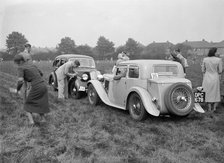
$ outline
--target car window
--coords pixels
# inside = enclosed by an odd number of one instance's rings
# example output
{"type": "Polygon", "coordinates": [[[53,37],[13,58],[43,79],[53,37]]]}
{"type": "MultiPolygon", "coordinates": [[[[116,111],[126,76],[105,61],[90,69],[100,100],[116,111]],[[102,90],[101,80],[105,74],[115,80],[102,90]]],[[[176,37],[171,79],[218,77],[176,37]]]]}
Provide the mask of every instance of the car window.
{"type": "Polygon", "coordinates": [[[55,59],[57,60],[54,60],[53,65],[53,67],[58,66],[60,60],[59,59],[55,59]]]}
{"type": "Polygon", "coordinates": [[[95,63],[93,59],[91,58],[71,58],[68,60],[75,61],[73,60],[78,60],[80,62],[80,66],[78,67],[84,67],[95,68],[95,63]]]}
{"type": "Polygon", "coordinates": [[[129,78],[139,78],[139,67],[135,66],[131,66],[130,68],[129,66],[129,75],[128,73],[129,78]]]}
{"type": "Polygon", "coordinates": [[[65,59],[61,59],[60,66],[67,62],[67,60],[65,59]]]}
{"type": "Polygon", "coordinates": [[[157,64],[159,65],[154,65],[154,73],[158,73],[158,75],[177,75],[178,73],[178,69],[177,65],[165,64],[157,64]]]}
{"type": "Polygon", "coordinates": [[[116,71],[116,75],[123,74],[123,73],[127,73],[127,66],[121,66],[117,67],[116,71]]]}

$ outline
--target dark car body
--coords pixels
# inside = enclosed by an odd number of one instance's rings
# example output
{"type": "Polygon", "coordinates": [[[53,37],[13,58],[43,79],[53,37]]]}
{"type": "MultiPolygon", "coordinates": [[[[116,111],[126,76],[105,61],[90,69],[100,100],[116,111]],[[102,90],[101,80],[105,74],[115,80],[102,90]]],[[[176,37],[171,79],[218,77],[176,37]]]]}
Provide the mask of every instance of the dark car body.
{"type": "Polygon", "coordinates": [[[92,57],[84,55],[76,54],[64,54],[56,57],[53,62],[53,68],[54,68],[49,77],[49,84],[54,88],[52,89],[57,90],[58,86],[57,77],[55,71],[61,66],[68,61],[78,60],[80,62],[80,66],[75,70],[78,74],[79,75],[69,78],[70,77],[67,78],[68,82],[68,92],[70,96],[77,99],[81,97],[81,94],[86,93],[87,89],[87,82],[90,80],[95,78],[95,76],[91,75],[91,72],[96,72],[93,74],[100,74],[100,72],[96,70],[95,63],[94,59],[92,57]]]}

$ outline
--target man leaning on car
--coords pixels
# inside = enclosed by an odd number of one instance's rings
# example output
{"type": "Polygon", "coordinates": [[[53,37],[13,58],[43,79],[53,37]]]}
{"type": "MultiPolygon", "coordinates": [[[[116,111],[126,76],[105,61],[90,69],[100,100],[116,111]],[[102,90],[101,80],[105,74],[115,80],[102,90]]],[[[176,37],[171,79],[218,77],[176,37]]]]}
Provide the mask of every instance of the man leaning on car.
{"type": "Polygon", "coordinates": [[[69,71],[72,67],[72,69],[76,68],[80,66],[80,62],[77,60],[73,61],[69,61],[64,64],[57,69],[56,72],[58,84],[58,97],[59,99],[63,99],[68,98],[68,83],[67,76],[73,76],[78,74],[76,73],[70,73],[69,71]]]}

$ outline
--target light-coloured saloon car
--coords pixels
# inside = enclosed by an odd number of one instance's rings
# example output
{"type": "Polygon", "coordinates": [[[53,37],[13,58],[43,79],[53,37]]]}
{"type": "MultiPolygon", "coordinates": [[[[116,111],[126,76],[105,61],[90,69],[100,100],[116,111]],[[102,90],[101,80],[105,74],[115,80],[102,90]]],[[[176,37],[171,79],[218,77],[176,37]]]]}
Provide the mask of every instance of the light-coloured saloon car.
{"type": "Polygon", "coordinates": [[[100,99],[102,101],[107,105],[121,109],[128,110],[132,118],[136,120],[143,120],[148,113],[154,116],[165,115],[186,116],[193,110],[203,113],[204,111],[198,103],[195,103],[193,94],[191,81],[185,78],[185,74],[181,64],[177,62],[164,60],[131,60],[122,62],[117,66],[112,74],[103,74],[103,81],[99,76],[98,80],[90,80],[88,83],[88,100],[91,105],[97,105],[100,99]],[[118,74],[123,72],[123,75],[118,74]]]}

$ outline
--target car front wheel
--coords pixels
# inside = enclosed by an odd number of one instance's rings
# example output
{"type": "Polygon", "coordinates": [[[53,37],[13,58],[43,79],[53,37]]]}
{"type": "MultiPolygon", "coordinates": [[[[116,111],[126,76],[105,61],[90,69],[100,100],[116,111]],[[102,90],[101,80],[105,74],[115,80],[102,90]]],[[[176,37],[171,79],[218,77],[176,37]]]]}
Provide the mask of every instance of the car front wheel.
{"type": "Polygon", "coordinates": [[[99,102],[100,99],[93,85],[91,83],[88,87],[88,99],[90,104],[94,106],[96,106],[99,102]]]}
{"type": "Polygon", "coordinates": [[[132,118],[138,121],[144,120],[146,117],[147,113],[143,104],[140,96],[136,93],[132,93],[128,99],[128,106],[127,104],[129,112],[132,118]]]}
{"type": "Polygon", "coordinates": [[[76,87],[75,81],[72,81],[69,85],[69,92],[71,97],[77,99],[79,99],[81,97],[81,93],[82,92],[78,91],[77,85],[76,87]]]}
{"type": "Polygon", "coordinates": [[[50,76],[49,79],[49,84],[52,88],[54,92],[55,91],[57,90],[55,87],[55,82],[53,76],[50,76]]]}

